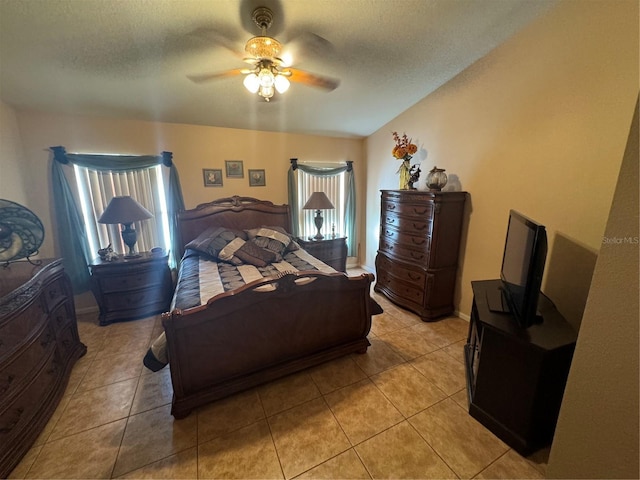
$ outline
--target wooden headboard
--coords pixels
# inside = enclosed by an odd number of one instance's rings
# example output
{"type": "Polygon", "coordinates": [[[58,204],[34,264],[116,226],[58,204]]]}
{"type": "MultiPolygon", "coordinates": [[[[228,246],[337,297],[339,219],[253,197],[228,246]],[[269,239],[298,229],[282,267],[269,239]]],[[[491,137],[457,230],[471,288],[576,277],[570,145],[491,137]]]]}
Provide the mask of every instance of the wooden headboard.
{"type": "Polygon", "coordinates": [[[193,209],[183,211],[178,214],[179,233],[182,247],[192,240],[209,227],[216,226],[239,230],[245,230],[262,226],[278,226],[284,228],[287,232],[291,232],[291,215],[288,205],[276,205],[271,202],[250,197],[233,196],[215,200],[211,202],[202,204],[193,209]]]}

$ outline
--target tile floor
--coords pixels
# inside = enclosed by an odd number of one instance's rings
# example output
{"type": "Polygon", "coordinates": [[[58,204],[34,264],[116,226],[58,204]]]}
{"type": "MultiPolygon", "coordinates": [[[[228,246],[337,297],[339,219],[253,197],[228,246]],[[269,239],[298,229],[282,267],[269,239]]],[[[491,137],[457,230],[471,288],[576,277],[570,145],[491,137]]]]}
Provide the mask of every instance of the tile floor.
{"type": "Polygon", "coordinates": [[[224,399],[197,410],[185,419],[175,421],[169,412],[172,392],[168,368],[155,374],[143,367],[141,360],[152,339],[161,331],[159,316],[100,328],[95,314],[78,317],[81,340],[88,346],[88,353],[75,365],[65,396],[43,433],[9,478],[163,478],[180,479],[215,478],[272,479],[311,478],[326,479],[413,478],[544,478],[547,450],[524,459],[468,415],[463,356],[468,323],[454,316],[429,324],[374,294],[386,313],[375,317],[369,338],[372,345],[366,354],[348,356],[224,399]]]}

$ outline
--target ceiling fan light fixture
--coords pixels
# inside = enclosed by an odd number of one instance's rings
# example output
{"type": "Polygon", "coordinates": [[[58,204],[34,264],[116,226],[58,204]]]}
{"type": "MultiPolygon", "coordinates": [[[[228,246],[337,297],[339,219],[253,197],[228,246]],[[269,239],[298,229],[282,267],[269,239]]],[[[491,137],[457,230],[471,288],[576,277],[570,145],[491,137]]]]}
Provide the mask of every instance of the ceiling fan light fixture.
{"type": "Polygon", "coordinates": [[[263,67],[258,74],[258,77],[261,88],[273,88],[274,82],[275,81],[274,77],[274,73],[268,67],[263,67]]]}
{"type": "Polygon", "coordinates": [[[260,88],[260,82],[257,75],[254,73],[249,73],[245,78],[243,82],[244,85],[247,90],[252,93],[257,93],[259,88],[260,88]]]}
{"type": "Polygon", "coordinates": [[[274,88],[275,87],[272,86],[268,87],[261,87],[258,93],[261,96],[267,101],[274,95],[274,88]]]}
{"type": "Polygon", "coordinates": [[[273,58],[278,56],[282,48],[280,42],[271,37],[265,36],[257,36],[250,39],[245,46],[245,52],[253,57],[261,59],[266,58],[273,58]]]}
{"type": "Polygon", "coordinates": [[[290,82],[285,76],[278,74],[275,78],[275,87],[278,92],[278,93],[282,94],[286,92],[289,88],[290,84],[290,82]]]}

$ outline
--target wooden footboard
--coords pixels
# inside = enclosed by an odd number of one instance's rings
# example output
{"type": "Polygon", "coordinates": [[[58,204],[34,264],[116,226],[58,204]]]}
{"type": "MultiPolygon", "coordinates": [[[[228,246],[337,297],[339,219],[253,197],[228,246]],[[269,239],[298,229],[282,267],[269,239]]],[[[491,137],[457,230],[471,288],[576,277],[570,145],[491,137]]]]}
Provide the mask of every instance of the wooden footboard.
{"type": "Polygon", "coordinates": [[[367,338],[371,325],[371,315],[379,312],[379,307],[370,297],[370,285],[374,278],[370,273],[351,278],[341,273],[295,272],[275,278],[254,281],[239,289],[213,297],[206,305],[183,311],[176,310],[163,315],[162,319],[165,330],[174,392],[172,414],[177,418],[185,417],[196,407],[231,394],[353,352],[365,353],[369,343],[367,338]]]}

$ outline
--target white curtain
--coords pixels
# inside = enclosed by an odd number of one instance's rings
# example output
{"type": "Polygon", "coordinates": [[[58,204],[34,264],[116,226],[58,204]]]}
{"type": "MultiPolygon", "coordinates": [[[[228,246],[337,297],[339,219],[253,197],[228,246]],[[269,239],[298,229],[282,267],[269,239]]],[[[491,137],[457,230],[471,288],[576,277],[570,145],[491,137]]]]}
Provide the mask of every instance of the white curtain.
{"type": "Polygon", "coordinates": [[[121,225],[110,225],[97,223],[113,196],[131,196],[153,214],[152,218],[134,223],[133,227],[137,232],[136,250],[142,252],[147,251],[156,246],[169,249],[168,221],[165,192],[165,179],[160,165],[138,170],[121,172],[101,171],[74,165],[75,176],[91,251],[97,255],[97,250],[111,244],[115,253],[127,253],[128,248],[121,239],[121,225]]]}

